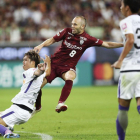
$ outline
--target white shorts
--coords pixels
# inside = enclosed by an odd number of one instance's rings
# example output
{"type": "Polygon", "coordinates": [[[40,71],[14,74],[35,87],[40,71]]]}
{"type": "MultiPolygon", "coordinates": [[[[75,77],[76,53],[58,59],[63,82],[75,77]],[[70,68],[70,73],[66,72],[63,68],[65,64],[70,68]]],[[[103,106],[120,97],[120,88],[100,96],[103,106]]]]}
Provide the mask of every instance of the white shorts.
{"type": "Polygon", "coordinates": [[[0,114],[0,116],[8,126],[13,127],[14,127],[15,124],[21,124],[27,122],[31,116],[31,112],[30,114],[29,111],[27,111],[21,108],[16,105],[11,105],[11,107],[7,109],[0,114]]]}
{"type": "Polygon", "coordinates": [[[127,72],[125,73],[121,73],[120,76],[118,84],[118,98],[124,99],[128,100],[133,98],[135,95],[135,99],[136,97],[140,97],[140,72],[127,72]]]}

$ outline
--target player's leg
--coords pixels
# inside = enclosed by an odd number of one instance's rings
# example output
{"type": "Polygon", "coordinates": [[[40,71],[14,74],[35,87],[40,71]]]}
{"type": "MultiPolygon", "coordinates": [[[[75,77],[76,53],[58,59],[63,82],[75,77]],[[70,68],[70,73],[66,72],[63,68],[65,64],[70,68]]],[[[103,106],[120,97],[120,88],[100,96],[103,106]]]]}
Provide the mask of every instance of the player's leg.
{"type": "Polygon", "coordinates": [[[140,115],[140,97],[138,97],[136,98],[137,106],[137,110],[140,115]]]}
{"type": "MultiPolygon", "coordinates": [[[[52,63],[51,66],[52,69],[51,70],[51,75],[47,77],[46,76],[43,80],[43,82],[41,86],[41,90],[47,83],[51,83],[52,81],[53,80],[57,77],[55,71],[55,67],[52,63]]],[[[34,110],[31,117],[36,113],[40,111],[41,107],[41,100],[42,92],[40,89],[35,105],[36,109],[34,110]]]]}
{"type": "Polygon", "coordinates": [[[47,83],[46,77],[45,79],[44,77],[43,82],[41,86],[41,88],[38,95],[35,105],[35,109],[32,116],[36,113],[40,111],[41,111],[41,102],[42,90],[41,90],[47,83]]]}
{"type": "Polygon", "coordinates": [[[140,83],[140,80],[139,80],[136,85],[135,92],[135,96],[137,104],[137,110],[140,115],[140,85],[139,87],[140,83]]]}
{"type": "Polygon", "coordinates": [[[0,134],[5,138],[18,138],[21,136],[18,134],[16,134],[12,132],[13,131],[9,129],[8,126],[3,119],[4,118],[9,116],[13,113],[9,112],[8,114],[6,111],[6,115],[4,111],[1,115],[0,120],[0,134]]]}
{"type": "Polygon", "coordinates": [[[76,77],[76,75],[75,71],[69,70],[71,71],[68,71],[62,74],[62,78],[65,80],[65,84],[61,92],[61,94],[57,107],[56,105],[56,110],[59,114],[61,111],[66,111],[67,109],[67,105],[64,104],[64,103],[68,97],[71,91],[73,85],[73,81],[76,77]]]}
{"type": "Polygon", "coordinates": [[[120,140],[125,140],[125,136],[126,130],[128,123],[128,112],[131,100],[127,100],[121,99],[119,98],[118,100],[119,104],[119,108],[116,122],[116,126],[117,132],[119,139],[120,140]]]}

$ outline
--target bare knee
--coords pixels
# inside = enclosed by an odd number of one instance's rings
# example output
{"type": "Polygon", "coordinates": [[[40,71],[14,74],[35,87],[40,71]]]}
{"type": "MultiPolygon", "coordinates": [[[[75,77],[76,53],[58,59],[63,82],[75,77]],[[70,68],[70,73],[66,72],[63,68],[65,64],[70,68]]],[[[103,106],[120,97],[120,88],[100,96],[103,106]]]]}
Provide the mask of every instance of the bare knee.
{"type": "Polygon", "coordinates": [[[0,118],[0,124],[6,127],[7,125],[1,117],[0,118]]]}
{"type": "Polygon", "coordinates": [[[65,73],[62,75],[62,77],[65,81],[68,80],[72,80],[73,81],[76,77],[76,76],[75,72],[71,71],[69,71],[65,73]]]}

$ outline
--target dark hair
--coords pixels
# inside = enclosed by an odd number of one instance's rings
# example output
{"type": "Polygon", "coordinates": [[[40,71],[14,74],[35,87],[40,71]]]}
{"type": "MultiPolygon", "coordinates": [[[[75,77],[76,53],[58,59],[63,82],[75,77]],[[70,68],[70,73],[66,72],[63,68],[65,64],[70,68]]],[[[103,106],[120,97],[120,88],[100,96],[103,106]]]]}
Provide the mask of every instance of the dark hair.
{"type": "Polygon", "coordinates": [[[127,6],[129,6],[132,13],[138,13],[140,9],[140,0],[123,0],[125,6],[129,5],[127,6]]]}
{"type": "Polygon", "coordinates": [[[37,67],[37,66],[40,62],[40,58],[39,54],[34,51],[35,50],[32,50],[28,51],[28,52],[24,54],[24,56],[28,56],[31,61],[35,61],[35,67],[37,67]]]}

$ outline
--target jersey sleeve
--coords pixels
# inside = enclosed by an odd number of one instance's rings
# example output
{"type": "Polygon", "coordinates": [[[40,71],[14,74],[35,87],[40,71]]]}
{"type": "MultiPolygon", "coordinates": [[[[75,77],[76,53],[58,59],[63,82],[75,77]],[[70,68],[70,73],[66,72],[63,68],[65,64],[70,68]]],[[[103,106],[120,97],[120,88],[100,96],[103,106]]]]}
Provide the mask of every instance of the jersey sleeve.
{"type": "Polygon", "coordinates": [[[103,41],[94,37],[90,36],[88,38],[88,46],[91,46],[89,47],[94,46],[101,46],[103,42],[103,41]]]}
{"type": "Polygon", "coordinates": [[[120,28],[123,35],[128,34],[134,34],[132,26],[132,23],[130,19],[125,19],[121,21],[120,24],[120,28]]]}
{"type": "Polygon", "coordinates": [[[64,29],[60,31],[53,37],[56,42],[60,42],[58,41],[63,40],[67,32],[67,28],[64,29]]]}
{"type": "Polygon", "coordinates": [[[37,68],[32,68],[30,69],[29,69],[23,72],[23,76],[24,78],[28,77],[32,77],[32,78],[36,77],[34,74],[34,73],[36,69],[37,68]]]}

